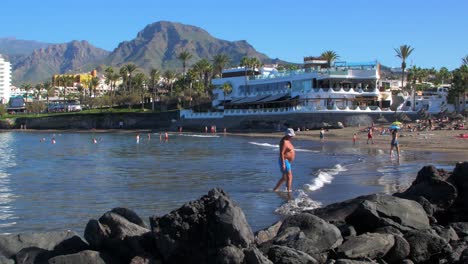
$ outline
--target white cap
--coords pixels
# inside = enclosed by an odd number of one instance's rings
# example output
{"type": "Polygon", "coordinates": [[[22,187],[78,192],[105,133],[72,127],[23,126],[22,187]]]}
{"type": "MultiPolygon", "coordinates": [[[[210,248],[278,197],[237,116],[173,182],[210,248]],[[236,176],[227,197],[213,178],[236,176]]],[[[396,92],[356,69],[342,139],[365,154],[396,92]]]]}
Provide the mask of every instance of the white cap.
{"type": "Polygon", "coordinates": [[[292,128],[288,128],[285,132],[286,137],[287,136],[294,137],[295,135],[294,130],[292,128]]]}

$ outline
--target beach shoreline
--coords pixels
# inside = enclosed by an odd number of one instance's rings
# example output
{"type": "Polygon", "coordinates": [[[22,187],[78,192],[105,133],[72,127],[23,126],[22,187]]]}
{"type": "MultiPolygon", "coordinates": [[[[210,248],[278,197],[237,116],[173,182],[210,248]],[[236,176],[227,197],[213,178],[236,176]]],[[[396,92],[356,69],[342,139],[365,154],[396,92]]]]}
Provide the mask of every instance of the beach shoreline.
{"type": "MultiPolygon", "coordinates": [[[[460,134],[468,134],[468,130],[440,130],[418,131],[412,132],[404,129],[400,132],[399,139],[400,147],[403,151],[407,150],[416,151],[433,151],[445,153],[452,152],[458,153],[466,152],[468,156],[468,138],[461,138],[460,134]]],[[[325,131],[325,135],[324,144],[331,142],[343,144],[354,147],[359,148],[373,149],[377,148],[382,149],[390,149],[390,144],[391,138],[389,134],[382,135],[377,131],[374,132],[374,144],[367,144],[367,127],[347,127],[339,129],[329,129],[325,131]],[[357,140],[355,145],[353,145],[353,135],[355,132],[357,136],[357,140]]],[[[180,132],[168,130],[141,129],[2,129],[0,132],[27,132],[50,133],[123,133],[127,134],[134,133],[157,133],[161,132],[178,133],[180,132]]],[[[224,134],[232,136],[257,137],[262,137],[281,138],[284,132],[249,131],[247,132],[237,131],[224,134]]],[[[304,131],[295,131],[296,134],[295,139],[300,140],[320,141],[319,134],[319,130],[308,130],[304,131]]],[[[199,134],[204,132],[183,131],[184,134],[199,134]]],[[[218,136],[225,133],[217,132],[218,136]]]]}
{"type": "MultiPolygon", "coordinates": [[[[433,151],[446,153],[453,152],[457,153],[464,152],[468,153],[468,138],[459,138],[460,134],[467,134],[468,130],[441,130],[419,131],[412,132],[404,130],[400,131],[399,141],[401,150],[422,151],[433,151]]],[[[381,135],[376,131],[373,136],[374,140],[374,144],[367,144],[367,132],[365,127],[346,127],[341,129],[330,129],[325,132],[324,144],[331,142],[345,144],[352,147],[373,149],[377,148],[382,149],[390,149],[391,138],[389,134],[381,135]],[[353,145],[353,135],[355,132],[357,136],[357,140],[355,145],[353,145]]],[[[320,141],[319,134],[319,130],[308,130],[306,131],[296,131],[295,139],[304,140],[320,141]]],[[[263,132],[255,132],[241,133],[227,133],[231,135],[253,137],[268,137],[281,138],[284,134],[280,132],[267,133],[263,132]]]]}

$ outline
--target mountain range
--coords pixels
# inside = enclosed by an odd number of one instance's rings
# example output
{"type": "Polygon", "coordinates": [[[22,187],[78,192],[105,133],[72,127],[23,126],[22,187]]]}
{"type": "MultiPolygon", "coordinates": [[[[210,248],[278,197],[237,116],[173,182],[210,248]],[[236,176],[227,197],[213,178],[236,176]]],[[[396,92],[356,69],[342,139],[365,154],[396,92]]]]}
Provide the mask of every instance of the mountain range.
{"type": "Polygon", "coordinates": [[[182,65],[177,56],[182,51],[188,51],[192,56],[187,65],[192,64],[203,58],[211,60],[215,55],[223,53],[229,56],[233,65],[238,64],[243,56],[256,57],[264,63],[282,62],[278,59],[272,59],[264,54],[257,51],[246,40],[236,41],[230,41],[218,39],[212,36],[206,31],[198,27],[179,23],[164,21],[159,21],[146,26],[133,40],[122,42],[111,52],[98,48],[86,41],[73,41],[61,44],[53,44],[34,41],[18,40],[10,38],[0,38],[0,53],[6,55],[12,64],[13,72],[13,85],[19,85],[26,82],[36,83],[43,81],[57,74],[76,72],[86,72],[101,65],[108,65],[119,67],[128,63],[135,63],[141,70],[148,72],[152,67],[163,71],[169,69],[181,71],[182,65]]]}

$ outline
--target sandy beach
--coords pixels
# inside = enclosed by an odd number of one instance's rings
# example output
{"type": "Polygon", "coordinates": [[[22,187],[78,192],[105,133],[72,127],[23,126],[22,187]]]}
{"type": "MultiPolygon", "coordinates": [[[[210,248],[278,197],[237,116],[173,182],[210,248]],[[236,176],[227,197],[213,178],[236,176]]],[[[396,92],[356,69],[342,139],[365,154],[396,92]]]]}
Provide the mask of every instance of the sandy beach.
{"type": "MultiPolygon", "coordinates": [[[[401,150],[449,152],[465,152],[468,160],[468,138],[460,138],[460,134],[468,134],[468,130],[440,130],[418,131],[412,132],[405,130],[400,131],[399,140],[401,150]]],[[[342,143],[352,145],[353,134],[356,133],[357,137],[356,147],[365,148],[390,148],[390,144],[391,138],[389,134],[381,135],[378,131],[374,132],[374,144],[366,144],[367,138],[367,132],[365,127],[348,127],[341,129],[331,129],[325,132],[325,141],[344,142],[342,143]]],[[[296,131],[296,138],[303,140],[314,140],[319,141],[319,130],[311,130],[309,131],[296,131]]],[[[235,133],[239,135],[257,137],[282,137],[283,135],[280,131],[273,133],[235,133]]]]}

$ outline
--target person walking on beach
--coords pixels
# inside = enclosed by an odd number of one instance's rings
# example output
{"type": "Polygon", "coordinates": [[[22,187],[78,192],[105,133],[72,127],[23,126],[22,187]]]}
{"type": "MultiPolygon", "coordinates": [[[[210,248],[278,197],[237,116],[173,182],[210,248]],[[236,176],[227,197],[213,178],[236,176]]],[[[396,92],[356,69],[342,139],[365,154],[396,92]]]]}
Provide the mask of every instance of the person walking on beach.
{"type": "Polygon", "coordinates": [[[395,147],[397,154],[397,158],[399,162],[400,154],[398,139],[398,131],[397,129],[393,129],[391,133],[392,137],[391,143],[390,156],[391,160],[393,157],[393,150],[395,147]]]}
{"type": "Polygon", "coordinates": [[[357,134],[355,132],[353,135],[353,145],[356,145],[357,138],[357,134]]]}
{"type": "Polygon", "coordinates": [[[136,135],[136,143],[139,143],[140,141],[140,135],[138,132],[136,135]]]}
{"type": "Polygon", "coordinates": [[[369,140],[371,140],[371,143],[374,144],[373,135],[373,127],[370,127],[368,133],[367,144],[369,144],[369,140]]]}
{"type": "Polygon", "coordinates": [[[277,191],[284,181],[287,187],[287,191],[291,193],[292,181],[292,176],[293,178],[291,164],[295,157],[295,152],[294,147],[291,142],[291,138],[295,136],[294,129],[288,128],[285,132],[284,136],[281,140],[279,146],[280,147],[279,152],[279,164],[282,175],[281,179],[279,180],[274,189],[274,191],[277,191]]]}
{"type": "Polygon", "coordinates": [[[325,132],[323,128],[321,128],[320,133],[320,141],[323,142],[324,140],[324,134],[325,132]]]}

